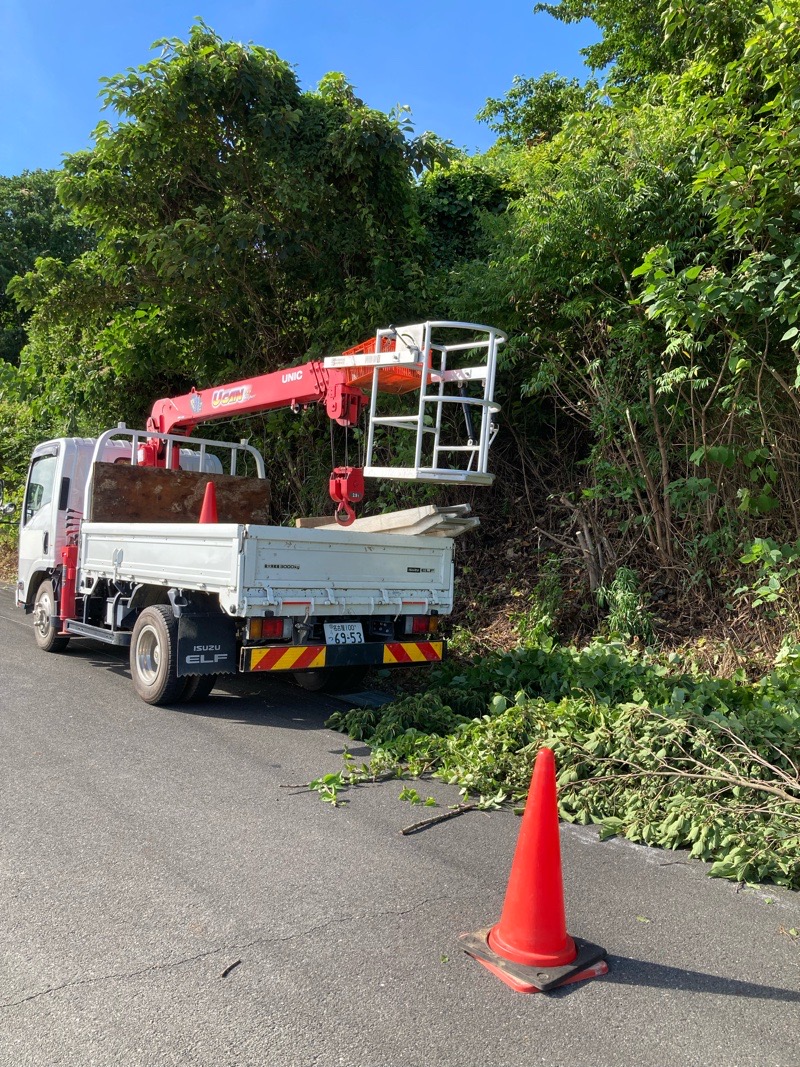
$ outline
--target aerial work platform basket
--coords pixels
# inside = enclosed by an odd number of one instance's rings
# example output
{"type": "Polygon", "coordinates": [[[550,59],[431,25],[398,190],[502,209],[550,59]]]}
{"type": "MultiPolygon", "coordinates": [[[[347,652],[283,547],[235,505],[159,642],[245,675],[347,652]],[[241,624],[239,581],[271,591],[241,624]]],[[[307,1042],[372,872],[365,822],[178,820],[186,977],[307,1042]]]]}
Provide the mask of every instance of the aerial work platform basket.
{"type": "Polygon", "coordinates": [[[478,324],[453,321],[430,321],[419,324],[378,330],[375,337],[341,354],[325,358],[325,366],[346,371],[349,384],[371,391],[364,477],[439,483],[490,485],[494,477],[488,470],[488,453],[498,430],[496,415],[501,408],[494,401],[497,349],[507,338],[500,330],[478,324]],[[394,400],[391,411],[378,411],[379,395],[391,394],[405,398],[406,410],[399,410],[403,402],[394,400]],[[398,450],[391,437],[397,431],[415,434],[411,446],[398,450]],[[400,466],[381,465],[385,456],[399,454],[412,459],[412,465],[400,466]]]}

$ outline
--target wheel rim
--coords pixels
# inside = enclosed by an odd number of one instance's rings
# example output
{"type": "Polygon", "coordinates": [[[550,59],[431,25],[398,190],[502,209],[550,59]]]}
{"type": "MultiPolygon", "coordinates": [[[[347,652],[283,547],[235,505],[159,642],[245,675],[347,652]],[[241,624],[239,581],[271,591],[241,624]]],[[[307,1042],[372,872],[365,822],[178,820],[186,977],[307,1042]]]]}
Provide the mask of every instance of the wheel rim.
{"type": "Polygon", "coordinates": [[[148,685],[153,685],[158,676],[160,661],[160,645],[158,635],[153,626],[147,624],[141,631],[138,638],[136,648],[136,659],[137,671],[141,679],[148,685]]]}
{"type": "Polygon", "coordinates": [[[34,625],[42,637],[46,637],[50,629],[50,619],[53,613],[53,607],[51,598],[48,592],[42,591],[37,598],[34,613],[34,625]]]}

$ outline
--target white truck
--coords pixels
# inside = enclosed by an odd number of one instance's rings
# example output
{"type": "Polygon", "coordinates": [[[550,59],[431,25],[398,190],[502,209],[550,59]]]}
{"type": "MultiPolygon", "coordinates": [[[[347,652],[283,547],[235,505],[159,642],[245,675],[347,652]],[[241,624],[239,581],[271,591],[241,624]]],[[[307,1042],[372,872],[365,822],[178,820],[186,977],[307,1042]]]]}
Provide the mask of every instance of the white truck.
{"type": "Polygon", "coordinates": [[[344,354],[259,377],[156,402],[146,430],[132,430],[122,424],[95,439],[61,438],[38,445],[32,455],[21,516],[16,604],[33,615],[35,641],[46,652],[63,652],[73,639],[92,639],[130,648],[131,675],[139,696],[154,706],[207,697],[219,675],[253,671],[288,671],[305,688],[351,689],[370,667],[435,663],[445,654],[438,623],[453,607],[453,536],[477,523],[466,506],[422,508],[356,520],[353,505],[363,497],[363,477],[490,485],[486,458],[497,430],[493,397],[497,346],[505,339],[499,331],[469,323],[432,322],[378,331],[376,337],[344,354]],[[263,457],[252,445],[188,437],[197,423],[221,416],[288,406],[295,410],[321,401],[339,424],[353,427],[368,405],[367,461],[364,468],[338,467],[331,476],[331,495],[338,508],[335,517],[298,520],[298,528],[269,525],[269,489],[263,457]],[[384,465],[388,439],[397,431],[414,431],[414,465],[398,468],[375,465],[372,454],[379,451],[384,465]],[[379,415],[375,404],[383,391],[412,398],[411,415],[379,415]],[[450,440],[456,411],[464,417],[467,443],[450,440]]]}

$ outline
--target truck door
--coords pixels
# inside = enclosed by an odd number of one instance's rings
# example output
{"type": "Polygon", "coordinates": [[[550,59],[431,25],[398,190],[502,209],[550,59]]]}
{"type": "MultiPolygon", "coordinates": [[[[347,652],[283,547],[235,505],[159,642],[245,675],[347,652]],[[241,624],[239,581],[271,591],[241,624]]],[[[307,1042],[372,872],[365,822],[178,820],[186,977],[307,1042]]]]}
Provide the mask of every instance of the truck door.
{"type": "Polygon", "coordinates": [[[55,564],[55,526],[58,502],[57,496],[59,457],[59,445],[55,443],[38,447],[34,455],[28,476],[21,519],[19,546],[19,583],[17,591],[17,604],[25,604],[32,576],[39,571],[52,569],[55,564]]]}

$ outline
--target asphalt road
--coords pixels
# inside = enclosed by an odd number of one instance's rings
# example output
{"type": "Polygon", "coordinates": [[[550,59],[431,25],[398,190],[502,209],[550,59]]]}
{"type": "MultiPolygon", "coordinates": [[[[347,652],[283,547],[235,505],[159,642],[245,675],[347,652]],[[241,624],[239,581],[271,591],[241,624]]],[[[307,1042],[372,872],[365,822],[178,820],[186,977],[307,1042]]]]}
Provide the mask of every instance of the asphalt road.
{"type": "MultiPolygon", "coordinates": [[[[271,680],[238,679],[195,708],[151,709],[134,696],[124,657],[98,646],[75,646],[61,657],[38,652],[26,618],[0,590],[0,944],[0,1066],[5,1067],[157,1067],[199,1065],[206,1067],[419,1067],[747,1065],[800,1065],[800,937],[800,897],[783,890],[742,888],[706,877],[704,867],[684,856],[598,839],[593,829],[565,826],[561,830],[569,932],[606,946],[611,968],[608,976],[545,995],[516,994],[459,951],[457,934],[489,925],[499,917],[519,822],[511,813],[469,814],[408,838],[397,832],[421,813],[398,800],[398,782],[360,788],[338,810],[291,786],[339,767],[343,738],[322,725],[336,703],[271,680]]],[[[435,783],[423,787],[445,805],[457,798],[453,790],[435,783]]]]}

